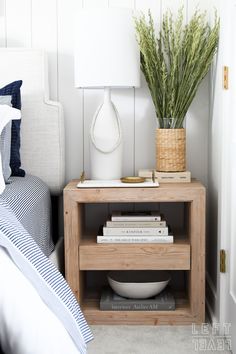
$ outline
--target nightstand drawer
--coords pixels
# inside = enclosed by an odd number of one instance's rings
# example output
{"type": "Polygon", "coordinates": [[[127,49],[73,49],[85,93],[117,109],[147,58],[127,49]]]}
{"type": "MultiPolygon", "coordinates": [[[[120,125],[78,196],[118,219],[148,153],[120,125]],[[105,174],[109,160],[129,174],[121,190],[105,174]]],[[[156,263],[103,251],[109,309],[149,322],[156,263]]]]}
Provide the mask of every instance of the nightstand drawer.
{"type": "Polygon", "coordinates": [[[84,242],[80,245],[79,252],[79,265],[81,270],[93,270],[138,269],[167,269],[190,270],[190,245],[183,241],[172,244],[105,244],[93,244],[84,242]]]}

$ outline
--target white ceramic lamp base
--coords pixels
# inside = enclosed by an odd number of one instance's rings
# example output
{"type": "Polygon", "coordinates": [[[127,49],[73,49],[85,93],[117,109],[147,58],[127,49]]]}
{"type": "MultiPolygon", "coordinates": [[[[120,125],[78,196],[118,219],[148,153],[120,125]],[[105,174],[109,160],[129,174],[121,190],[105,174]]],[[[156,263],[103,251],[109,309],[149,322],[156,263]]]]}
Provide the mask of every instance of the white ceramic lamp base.
{"type": "Polygon", "coordinates": [[[104,103],[99,107],[94,116],[91,127],[90,134],[91,141],[90,144],[91,179],[107,180],[112,179],[118,179],[122,177],[122,136],[120,120],[116,109],[110,98],[110,89],[106,87],[104,94],[104,103]]]}
{"type": "Polygon", "coordinates": [[[91,179],[102,180],[107,180],[118,179],[122,177],[122,147],[120,143],[120,145],[116,150],[111,153],[107,154],[102,153],[96,149],[92,143],[91,143],[90,147],[91,155],[91,179]]]}

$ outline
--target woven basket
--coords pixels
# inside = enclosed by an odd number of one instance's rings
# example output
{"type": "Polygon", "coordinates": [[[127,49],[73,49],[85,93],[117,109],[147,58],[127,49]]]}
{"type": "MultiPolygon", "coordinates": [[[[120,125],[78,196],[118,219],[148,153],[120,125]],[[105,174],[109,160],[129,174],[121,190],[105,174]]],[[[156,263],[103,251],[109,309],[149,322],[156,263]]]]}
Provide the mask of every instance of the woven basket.
{"type": "Polygon", "coordinates": [[[156,167],[157,171],[166,172],[180,172],[186,170],[186,134],[185,129],[156,129],[156,167]]]}

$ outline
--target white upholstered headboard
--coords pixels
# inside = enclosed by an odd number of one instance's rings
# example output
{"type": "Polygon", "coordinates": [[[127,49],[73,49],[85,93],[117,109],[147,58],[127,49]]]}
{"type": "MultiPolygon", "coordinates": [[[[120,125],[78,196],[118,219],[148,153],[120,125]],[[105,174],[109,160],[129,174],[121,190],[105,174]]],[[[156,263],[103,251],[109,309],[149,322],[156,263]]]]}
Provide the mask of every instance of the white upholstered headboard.
{"type": "Polygon", "coordinates": [[[0,48],[0,88],[11,82],[17,80],[24,80],[21,88],[22,104],[21,143],[21,157],[22,167],[27,173],[35,175],[41,178],[50,188],[52,194],[59,194],[64,186],[65,180],[65,152],[64,129],[64,123],[62,107],[60,103],[49,100],[48,77],[47,62],[45,54],[41,51],[37,50],[17,48],[0,48]]]}

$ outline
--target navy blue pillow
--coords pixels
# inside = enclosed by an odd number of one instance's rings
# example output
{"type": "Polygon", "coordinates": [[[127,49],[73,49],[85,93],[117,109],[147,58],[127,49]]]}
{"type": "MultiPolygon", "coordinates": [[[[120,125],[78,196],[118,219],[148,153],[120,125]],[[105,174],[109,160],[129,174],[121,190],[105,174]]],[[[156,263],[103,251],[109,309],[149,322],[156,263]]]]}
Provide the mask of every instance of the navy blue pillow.
{"type": "MultiPolygon", "coordinates": [[[[13,120],[12,122],[11,139],[11,148],[10,165],[12,172],[12,176],[19,176],[24,177],[25,175],[25,171],[20,168],[21,167],[20,150],[20,130],[21,120],[13,120]]],[[[21,97],[20,88],[22,84],[22,80],[17,80],[19,81],[15,81],[0,89],[0,95],[11,95],[12,97],[11,103],[13,108],[21,109],[21,97]]]]}

